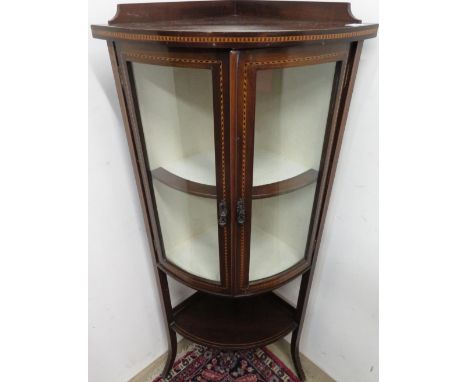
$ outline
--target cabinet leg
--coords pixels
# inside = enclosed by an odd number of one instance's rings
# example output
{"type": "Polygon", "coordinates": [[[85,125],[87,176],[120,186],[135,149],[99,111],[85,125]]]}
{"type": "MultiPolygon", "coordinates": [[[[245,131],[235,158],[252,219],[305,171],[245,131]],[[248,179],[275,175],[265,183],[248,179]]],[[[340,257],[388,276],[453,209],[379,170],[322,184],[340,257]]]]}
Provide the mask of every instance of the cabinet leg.
{"type": "Polygon", "coordinates": [[[306,311],[312,278],[312,271],[308,270],[302,277],[301,282],[297,304],[296,311],[298,325],[296,329],[293,331],[291,341],[291,354],[294,365],[298,376],[301,381],[305,381],[305,374],[303,370],[300,358],[299,343],[306,311]]]}
{"type": "Polygon", "coordinates": [[[299,337],[299,330],[298,328],[293,331],[292,335],[291,344],[291,352],[292,358],[296,371],[297,375],[301,381],[305,381],[305,374],[303,370],[300,358],[299,345],[300,338],[299,337]]]}
{"type": "Polygon", "coordinates": [[[177,351],[177,340],[176,333],[171,329],[169,329],[168,348],[166,363],[161,377],[165,378],[167,377],[173,366],[176,357],[177,351]]]}
{"type": "Polygon", "coordinates": [[[162,374],[163,378],[167,377],[173,366],[177,352],[177,339],[175,331],[171,328],[171,324],[173,321],[173,313],[170,296],[168,283],[167,279],[167,275],[159,269],[157,268],[156,273],[157,280],[159,284],[159,290],[165,316],[166,320],[166,331],[168,342],[168,349],[166,363],[162,374]]]}

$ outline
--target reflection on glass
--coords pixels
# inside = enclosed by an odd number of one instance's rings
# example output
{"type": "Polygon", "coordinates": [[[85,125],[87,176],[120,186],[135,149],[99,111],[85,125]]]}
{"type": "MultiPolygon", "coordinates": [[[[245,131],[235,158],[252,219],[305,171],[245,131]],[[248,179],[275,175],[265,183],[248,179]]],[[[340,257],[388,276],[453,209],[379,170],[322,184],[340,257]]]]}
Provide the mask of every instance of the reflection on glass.
{"type": "Polygon", "coordinates": [[[139,107],[149,163],[153,176],[153,186],[166,256],[169,261],[190,273],[211,280],[220,281],[216,199],[204,198],[187,193],[188,189],[187,180],[212,186],[216,184],[214,140],[212,84],[211,70],[204,69],[181,68],[133,63],[133,71],[139,107]]]}
{"type": "Polygon", "coordinates": [[[250,248],[250,280],[253,281],[275,275],[295,265],[304,258],[307,239],[326,127],[335,69],[335,62],[325,64],[281,69],[261,70],[257,72],[254,157],[253,194],[259,186],[263,191],[263,196],[252,201],[252,226],[250,248]]]}

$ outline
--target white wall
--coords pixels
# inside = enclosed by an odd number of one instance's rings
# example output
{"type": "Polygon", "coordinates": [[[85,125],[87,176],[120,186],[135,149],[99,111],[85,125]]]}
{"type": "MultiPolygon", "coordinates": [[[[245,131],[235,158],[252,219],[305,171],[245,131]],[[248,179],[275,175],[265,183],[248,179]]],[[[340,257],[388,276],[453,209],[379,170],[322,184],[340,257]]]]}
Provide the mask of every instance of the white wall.
{"type": "MultiPolygon", "coordinates": [[[[89,316],[89,382],[107,382],[126,381],[167,349],[155,281],[141,212],[105,42],[93,39],[89,36],[89,316]]],[[[302,339],[302,351],[336,380],[350,382],[378,381],[378,89],[378,39],[365,42],[325,228],[302,339]]],[[[103,23],[114,15],[117,0],[102,0],[89,3],[89,23],[103,23]]],[[[378,22],[378,2],[369,0],[354,0],[351,5],[355,16],[369,22],[378,22]]],[[[190,290],[172,282],[171,289],[176,302],[188,294],[190,290]]],[[[298,282],[282,287],[282,293],[292,300],[297,295],[298,282]]]]}
{"type": "MultiPolygon", "coordinates": [[[[348,119],[326,221],[302,337],[301,350],[305,354],[337,381],[350,382],[373,382],[378,380],[378,39],[365,41],[348,119]]],[[[378,2],[370,0],[353,0],[352,5],[353,15],[367,22],[378,22],[378,2]]],[[[296,299],[299,280],[281,288],[281,293],[290,300],[296,299]]]]}
{"type": "MultiPolygon", "coordinates": [[[[89,382],[113,382],[126,381],[166,351],[167,347],[155,278],[152,269],[152,264],[129,153],[105,41],[92,39],[90,34],[89,39],[89,245],[89,382]]],[[[117,1],[103,0],[89,3],[89,23],[104,23],[115,14],[117,1]]],[[[176,303],[189,292],[187,288],[171,283],[176,303]]]]}

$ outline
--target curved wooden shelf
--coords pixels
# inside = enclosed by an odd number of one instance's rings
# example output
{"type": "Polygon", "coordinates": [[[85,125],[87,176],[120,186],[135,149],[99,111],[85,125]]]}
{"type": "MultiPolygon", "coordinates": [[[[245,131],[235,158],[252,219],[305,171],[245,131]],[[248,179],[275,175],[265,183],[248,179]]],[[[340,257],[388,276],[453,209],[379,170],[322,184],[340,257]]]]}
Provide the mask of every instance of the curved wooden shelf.
{"type": "Polygon", "coordinates": [[[318,173],[315,169],[311,169],[291,178],[276,182],[262,185],[254,186],[252,192],[252,198],[257,199],[266,198],[286,194],[307,186],[317,181],[318,173]]]}
{"type": "Polygon", "coordinates": [[[297,327],[296,316],[296,310],[273,292],[255,296],[240,298],[223,297],[200,292],[196,293],[173,309],[173,321],[171,325],[174,330],[185,337],[203,345],[228,349],[246,349],[269,344],[286,335],[297,327]]]}
{"type": "MultiPolygon", "coordinates": [[[[252,196],[253,199],[258,199],[281,195],[292,192],[309,185],[317,181],[318,171],[311,169],[294,177],[273,183],[255,186],[253,187],[252,196]]],[[[189,180],[183,178],[170,172],[160,167],[152,171],[152,177],[164,184],[172,188],[183,192],[201,197],[217,199],[216,186],[204,184],[189,180]]]]}
{"type": "Polygon", "coordinates": [[[216,198],[216,186],[204,184],[192,181],[176,175],[169,171],[161,167],[159,167],[151,172],[153,178],[168,186],[172,188],[189,194],[207,198],[216,198]]]}

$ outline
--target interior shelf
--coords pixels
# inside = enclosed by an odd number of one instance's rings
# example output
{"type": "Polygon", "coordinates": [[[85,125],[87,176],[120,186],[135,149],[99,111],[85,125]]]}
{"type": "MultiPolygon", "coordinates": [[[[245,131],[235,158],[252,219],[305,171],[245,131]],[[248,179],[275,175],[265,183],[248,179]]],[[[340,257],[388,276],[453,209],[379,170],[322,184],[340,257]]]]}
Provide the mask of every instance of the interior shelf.
{"type": "MultiPolygon", "coordinates": [[[[280,195],[291,192],[311,184],[317,180],[318,172],[294,161],[289,160],[271,152],[256,149],[254,161],[253,182],[252,198],[257,199],[280,195]]],[[[213,152],[207,152],[176,160],[152,171],[153,178],[172,188],[191,194],[208,198],[216,198],[216,185],[214,157],[213,152]]]]}
{"type": "Polygon", "coordinates": [[[211,295],[201,292],[197,292],[183,302],[173,310],[172,328],[185,337],[203,345],[231,349],[253,348],[271,343],[284,336],[296,328],[297,326],[295,309],[289,304],[272,292],[250,297],[234,298],[211,295]]]}

